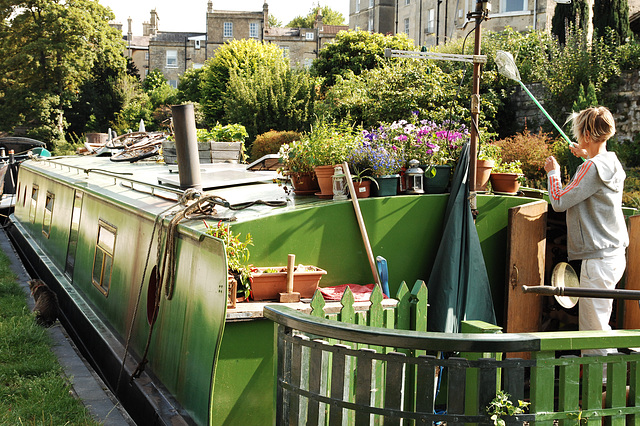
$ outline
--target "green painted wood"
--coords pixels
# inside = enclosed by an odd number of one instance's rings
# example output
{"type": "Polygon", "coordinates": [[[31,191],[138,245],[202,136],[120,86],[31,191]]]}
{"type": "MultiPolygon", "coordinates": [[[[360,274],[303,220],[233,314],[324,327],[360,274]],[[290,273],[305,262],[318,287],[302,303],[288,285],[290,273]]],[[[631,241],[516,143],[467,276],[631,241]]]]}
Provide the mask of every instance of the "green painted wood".
{"type": "MultiPolygon", "coordinates": [[[[605,403],[605,408],[621,408],[626,407],[626,394],[627,372],[627,364],[619,357],[611,354],[610,358],[617,358],[617,360],[607,363],[607,379],[605,403]]],[[[626,423],[626,416],[622,414],[615,416],[611,416],[609,424],[613,426],[624,426],[626,423]]]]}
{"type": "MultiPolygon", "coordinates": [[[[332,361],[330,365],[331,374],[330,397],[333,399],[342,400],[344,397],[345,362],[345,355],[341,350],[336,352],[333,352],[332,361]]],[[[329,424],[334,425],[342,424],[343,414],[344,410],[340,407],[331,405],[329,413],[329,424]]],[[[342,345],[334,345],[338,347],[345,347],[342,345]]]]}
{"type": "Polygon", "coordinates": [[[425,282],[421,280],[417,280],[411,290],[413,306],[412,315],[412,329],[416,331],[427,331],[427,320],[428,298],[428,291],[425,282]]]}
{"type": "MultiPolygon", "coordinates": [[[[540,413],[553,412],[554,406],[554,393],[549,390],[554,388],[554,366],[549,362],[555,358],[555,352],[541,351],[531,353],[532,358],[537,362],[536,366],[531,368],[530,389],[531,400],[530,413],[540,413]]],[[[553,426],[553,420],[546,421],[536,421],[534,425],[545,426],[553,426]]]]}
{"type": "Polygon", "coordinates": [[[600,361],[605,357],[584,357],[587,363],[583,363],[582,386],[582,401],[583,417],[587,419],[587,424],[592,425],[601,425],[602,394],[603,374],[603,363],[600,361]]]}
{"type": "MultiPolygon", "coordinates": [[[[356,403],[363,406],[370,406],[372,390],[372,381],[373,361],[370,356],[363,356],[358,358],[357,367],[356,403]]],[[[370,426],[371,415],[358,410],[355,419],[355,425],[360,426],[370,426]]],[[[365,354],[372,354],[376,352],[369,349],[360,349],[365,354]]]]}
{"type": "Polygon", "coordinates": [[[324,318],[325,316],[324,308],[326,305],[324,298],[319,290],[316,291],[311,301],[310,305],[312,309],[311,315],[315,317],[324,318]]]}
{"type": "MultiPolygon", "coordinates": [[[[392,352],[390,354],[400,359],[390,359],[387,361],[386,372],[385,395],[384,408],[389,408],[398,410],[402,408],[402,391],[404,379],[404,359],[405,355],[400,353],[392,352]]],[[[386,417],[384,424],[387,425],[395,425],[399,426],[401,423],[401,419],[396,417],[386,417]]]]}
{"type": "MultiPolygon", "coordinates": [[[[629,389],[628,402],[629,406],[634,407],[640,407],[640,362],[635,360],[630,362],[629,363],[629,389]]],[[[634,414],[627,416],[628,424],[633,425],[640,425],[640,413],[638,414],[634,414]]]]}
{"type": "MultiPolygon", "coordinates": [[[[580,383],[580,358],[575,356],[567,356],[562,358],[565,363],[559,367],[558,380],[558,410],[570,412],[573,411],[577,412],[580,408],[579,404],[580,394],[579,389],[580,383]]],[[[575,425],[575,419],[559,419],[559,426],[566,426],[575,425]]]]}
{"type": "MultiPolygon", "coordinates": [[[[450,365],[447,369],[447,377],[448,381],[447,392],[447,414],[464,414],[465,410],[466,396],[461,390],[466,388],[466,375],[465,366],[466,360],[456,357],[450,357],[449,361],[458,361],[457,363],[450,365]]],[[[451,422],[452,425],[462,425],[462,422],[451,422]]]]}
{"type": "Polygon", "coordinates": [[[355,301],[354,296],[350,288],[348,286],[345,290],[341,299],[341,303],[342,307],[339,314],[339,321],[346,323],[355,324],[355,312],[354,305],[355,301]]]}
{"type": "Polygon", "coordinates": [[[396,329],[400,329],[407,330],[411,329],[411,309],[412,305],[411,300],[411,294],[406,284],[403,280],[399,287],[395,297],[398,301],[398,304],[396,308],[396,329]]]}

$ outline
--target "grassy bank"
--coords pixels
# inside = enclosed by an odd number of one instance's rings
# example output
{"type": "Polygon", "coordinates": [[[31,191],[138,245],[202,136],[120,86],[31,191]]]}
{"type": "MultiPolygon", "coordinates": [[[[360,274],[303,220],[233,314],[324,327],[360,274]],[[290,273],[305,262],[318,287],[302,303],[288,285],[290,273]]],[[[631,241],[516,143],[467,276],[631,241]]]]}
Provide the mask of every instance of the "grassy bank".
{"type": "Polygon", "coordinates": [[[0,251],[0,425],[99,425],[91,417],[88,411],[80,401],[74,398],[57,359],[50,349],[52,343],[47,330],[36,325],[33,316],[26,304],[26,296],[11,270],[9,261],[5,254],[0,251]]]}

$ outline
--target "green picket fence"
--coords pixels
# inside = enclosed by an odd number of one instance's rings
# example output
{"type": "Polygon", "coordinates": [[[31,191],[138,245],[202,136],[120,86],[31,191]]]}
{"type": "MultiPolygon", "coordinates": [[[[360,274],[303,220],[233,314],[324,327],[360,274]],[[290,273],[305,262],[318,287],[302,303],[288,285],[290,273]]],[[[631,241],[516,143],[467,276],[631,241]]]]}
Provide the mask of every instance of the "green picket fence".
{"type": "Polygon", "coordinates": [[[374,289],[367,312],[355,311],[352,293],[345,291],[340,312],[325,314],[325,303],[319,292],[313,297],[311,315],[301,313],[285,306],[267,305],[263,315],[278,324],[277,343],[277,424],[288,425],[306,424],[315,425],[427,424],[445,421],[447,425],[494,424],[485,411],[500,389],[507,392],[516,404],[518,399],[531,402],[528,413],[502,417],[509,424],[597,424],[640,424],[640,376],[638,369],[640,354],[629,349],[604,357],[576,357],[581,349],[622,348],[640,347],[640,330],[615,330],[611,332],[556,332],[517,334],[503,334],[498,327],[478,321],[464,322],[461,334],[426,332],[427,292],[424,282],[418,281],[411,290],[403,283],[397,294],[398,304],[393,308],[384,308],[380,289],[374,289]],[[527,359],[505,357],[508,353],[528,353],[527,359]],[[606,371],[606,388],[602,371],[606,371]]]}

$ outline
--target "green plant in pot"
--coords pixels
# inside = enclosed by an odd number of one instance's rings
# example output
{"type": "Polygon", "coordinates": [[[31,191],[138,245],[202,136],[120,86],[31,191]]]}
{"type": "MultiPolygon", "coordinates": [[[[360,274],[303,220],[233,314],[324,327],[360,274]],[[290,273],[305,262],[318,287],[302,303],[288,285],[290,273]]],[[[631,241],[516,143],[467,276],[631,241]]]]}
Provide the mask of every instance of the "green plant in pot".
{"type": "Polygon", "coordinates": [[[247,234],[243,242],[240,237],[240,234],[234,234],[230,229],[229,225],[219,221],[216,226],[208,226],[205,234],[218,238],[224,242],[228,265],[228,271],[230,275],[233,275],[238,283],[238,294],[242,294],[247,299],[250,292],[250,265],[248,265],[250,254],[249,248],[253,243],[251,235],[247,234]]]}
{"type": "Polygon", "coordinates": [[[277,171],[290,178],[295,192],[299,193],[313,193],[319,189],[314,171],[313,158],[313,154],[310,152],[308,139],[299,141],[294,141],[288,144],[284,144],[280,147],[279,154],[281,166],[277,171]]]}
{"type": "Polygon", "coordinates": [[[492,170],[496,164],[501,162],[501,147],[491,143],[481,143],[478,151],[476,165],[476,191],[486,191],[492,170]]]}
{"type": "Polygon", "coordinates": [[[493,191],[496,192],[512,194],[518,191],[522,182],[524,181],[524,176],[521,163],[519,160],[509,162],[500,162],[494,166],[490,177],[493,191]]]}

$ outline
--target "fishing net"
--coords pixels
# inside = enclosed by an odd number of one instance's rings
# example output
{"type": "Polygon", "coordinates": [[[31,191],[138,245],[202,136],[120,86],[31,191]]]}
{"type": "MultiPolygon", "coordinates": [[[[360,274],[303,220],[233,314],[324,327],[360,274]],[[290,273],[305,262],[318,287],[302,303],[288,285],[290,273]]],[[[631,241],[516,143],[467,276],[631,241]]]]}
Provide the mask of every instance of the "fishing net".
{"type": "Polygon", "coordinates": [[[509,52],[498,50],[496,54],[495,60],[499,73],[508,78],[516,81],[520,81],[520,75],[512,54],[509,52]]]}

